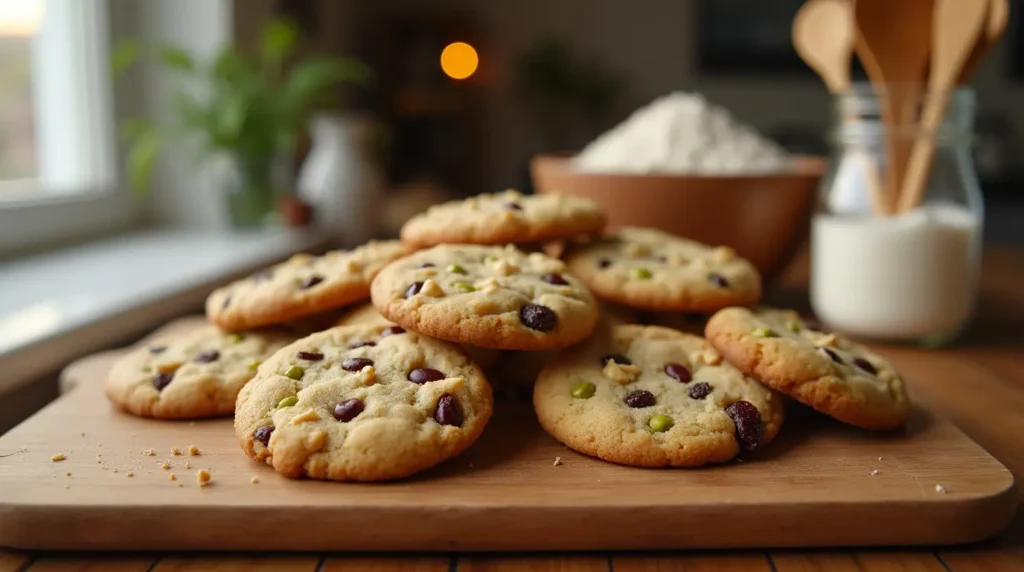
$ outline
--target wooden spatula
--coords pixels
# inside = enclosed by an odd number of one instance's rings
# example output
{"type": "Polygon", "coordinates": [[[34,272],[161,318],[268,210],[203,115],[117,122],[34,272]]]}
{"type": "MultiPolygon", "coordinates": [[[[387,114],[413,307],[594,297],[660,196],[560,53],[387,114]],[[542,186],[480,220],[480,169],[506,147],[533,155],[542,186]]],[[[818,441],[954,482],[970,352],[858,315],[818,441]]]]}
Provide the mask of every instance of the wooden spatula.
{"type": "Polygon", "coordinates": [[[1004,34],[1009,20],[1009,0],[978,0],[988,2],[988,10],[983,31],[975,45],[961,74],[958,83],[962,85],[970,82],[974,72],[982,60],[988,55],[1004,34]]]}
{"type": "Polygon", "coordinates": [[[855,49],[880,99],[885,127],[886,155],[886,197],[878,212],[888,215],[894,211],[911,145],[906,129],[908,123],[913,124],[913,114],[919,94],[927,76],[932,39],[931,17],[934,7],[934,0],[854,0],[855,36],[855,49]]]}
{"type": "Polygon", "coordinates": [[[935,137],[946,113],[949,92],[955,88],[985,26],[988,13],[988,2],[955,0],[936,0],[931,66],[928,84],[928,93],[920,124],[921,137],[916,140],[912,149],[898,203],[898,212],[907,212],[916,207],[922,199],[934,156],[936,143],[935,137]]]}
{"type": "Polygon", "coordinates": [[[851,85],[850,70],[854,38],[852,6],[847,0],[807,0],[799,10],[793,22],[792,39],[795,49],[800,57],[822,78],[829,91],[834,94],[847,91],[851,85]]]}

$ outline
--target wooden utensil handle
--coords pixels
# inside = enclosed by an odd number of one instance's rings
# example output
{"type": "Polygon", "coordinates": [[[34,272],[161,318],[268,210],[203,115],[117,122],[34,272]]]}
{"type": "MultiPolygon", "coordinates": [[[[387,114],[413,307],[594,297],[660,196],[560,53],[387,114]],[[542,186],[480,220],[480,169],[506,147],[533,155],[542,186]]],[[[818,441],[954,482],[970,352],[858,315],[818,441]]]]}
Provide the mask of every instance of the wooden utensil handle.
{"type": "Polygon", "coordinates": [[[903,213],[913,209],[921,202],[930,173],[936,149],[938,131],[944,118],[948,103],[947,96],[943,95],[929,98],[923,111],[920,130],[916,139],[908,162],[903,186],[900,192],[897,212],[903,213]]]}

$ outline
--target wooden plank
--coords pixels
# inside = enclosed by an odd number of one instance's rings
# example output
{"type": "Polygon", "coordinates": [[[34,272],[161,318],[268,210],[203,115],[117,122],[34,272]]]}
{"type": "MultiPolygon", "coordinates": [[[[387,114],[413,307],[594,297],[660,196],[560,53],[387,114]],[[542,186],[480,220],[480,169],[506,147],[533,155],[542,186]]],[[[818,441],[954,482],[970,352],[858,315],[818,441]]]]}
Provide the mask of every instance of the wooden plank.
{"type": "Polygon", "coordinates": [[[0,548],[0,572],[21,572],[26,569],[32,558],[31,554],[24,552],[0,548]]]}
{"type": "Polygon", "coordinates": [[[153,570],[159,572],[316,572],[321,560],[320,556],[285,555],[236,556],[232,555],[198,555],[161,558],[153,570]]]}
{"type": "Polygon", "coordinates": [[[612,569],[616,572],[771,572],[771,567],[767,558],[764,554],[695,554],[692,555],[614,555],[612,559],[612,569]]]}
{"type": "Polygon", "coordinates": [[[42,557],[36,560],[29,569],[29,572],[146,572],[151,569],[157,558],[153,556],[119,556],[97,555],[62,555],[42,557]]]}
{"type": "Polygon", "coordinates": [[[1024,523],[1024,505],[1022,505],[1009,528],[996,539],[968,547],[944,549],[937,554],[952,572],[1015,572],[1024,569],[1024,523]]]}
{"type": "Polygon", "coordinates": [[[947,572],[939,559],[930,551],[910,552],[866,551],[864,552],[772,552],[770,556],[776,572],[947,572]]]}
{"type": "Polygon", "coordinates": [[[529,556],[479,556],[459,557],[457,572],[606,572],[610,570],[608,557],[602,556],[553,555],[529,556]]]}
{"type": "Polygon", "coordinates": [[[321,572],[449,572],[453,563],[453,558],[445,556],[431,557],[400,556],[373,557],[357,556],[329,556],[320,568],[321,572]]]}

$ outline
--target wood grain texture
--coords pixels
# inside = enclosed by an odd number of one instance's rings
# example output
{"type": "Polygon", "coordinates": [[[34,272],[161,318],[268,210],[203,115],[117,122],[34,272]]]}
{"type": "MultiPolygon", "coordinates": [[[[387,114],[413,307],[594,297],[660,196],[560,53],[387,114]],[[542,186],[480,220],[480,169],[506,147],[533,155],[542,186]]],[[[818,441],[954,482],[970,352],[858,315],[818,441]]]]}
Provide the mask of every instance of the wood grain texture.
{"type": "Polygon", "coordinates": [[[157,560],[156,556],[124,556],[98,555],[61,555],[59,556],[47,556],[34,561],[28,572],[148,572],[157,560]]]}
{"type": "Polygon", "coordinates": [[[771,572],[771,567],[766,556],[762,554],[695,554],[693,555],[615,555],[612,559],[613,568],[614,572],[771,572]]]}
{"type": "MultiPolygon", "coordinates": [[[[695,470],[649,470],[618,466],[578,455],[562,447],[541,430],[528,403],[501,402],[481,441],[464,455],[411,479],[389,484],[345,484],[286,479],[241,454],[229,420],[165,423],[115,412],[101,393],[102,382],[118,351],[80,361],[66,371],[65,379],[78,379],[78,387],[0,439],[0,454],[23,451],[11,458],[0,458],[0,543],[26,548],[176,550],[405,550],[409,551],[639,549],[958,543],[990,536],[1008,521],[1015,507],[1011,472],[948,423],[919,411],[905,432],[887,437],[869,435],[799,409],[794,411],[776,442],[763,454],[741,463],[695,470]],[[194,443],[203,455],[189,459],[169,455],[172,445],[183,450],[194,443]],[[212,485],[198,488],[194,474],[200,467],[212,471],[212,485]],[[281,522],[305,523],[313,519],[317,527],[281,527],[281,522]],[[68,455],[64,462],[49,461],[56,452],[68,455]],[[679,490],[701,490],[701,495],[679,495],[679,490]],[[575,534],[565,534],[566,523],[573,523],[575,534]],[[159,467],[166,459],[172,463],[170,472],[159,467]],[[935,484],[942,484],[948,493],[936,493],[935,484]],[[157,456],[142,455],[151,447],[157,456]]],[[[967,362],[940,363],[944,379],[974,379],[985,375],[967,362]]],[[[936,375],[934,368],[910,370],[910,377],[936,375]]],[[[189,327],[195,321],[185,320],[170,327],[189,327]]]]}
{"type": "Polygon", "coordinates": [[[319,572],[449,572],[454,561],[453,557],[418,557],[394,556],[382,557],[330,556],[322,564],[319,572]]]}
{"type": "Polygon", "coordinates": [[[0,572],[20,572],[26,569],[32,559],[31,554],[24,552],[11,550],[0,548],[0,572]]]}
{"type": "Polygon", "coordinates": [[[457,572],[609,572],[609,558],[604,556],[558,555],[541,555],[537,556],[472,556],[459,558],[457,572]]]}
{"type": "Polygon", "coordinates": [[[945,568],[939,559],[930,551],[914,552],[870,551],[872,552],[810,552],[806,553],[786,552],[772,553],[771,558],[776,572],[945,572],[945,568]]]}
{"type": "Polygon", "coordinates": [[[160,559],[155,568],[154,572],[316,572],[321,560],[320,556],[266,555],[255,556],[213,555],[197,555],[195,556],[169,557],[160,559]]]}

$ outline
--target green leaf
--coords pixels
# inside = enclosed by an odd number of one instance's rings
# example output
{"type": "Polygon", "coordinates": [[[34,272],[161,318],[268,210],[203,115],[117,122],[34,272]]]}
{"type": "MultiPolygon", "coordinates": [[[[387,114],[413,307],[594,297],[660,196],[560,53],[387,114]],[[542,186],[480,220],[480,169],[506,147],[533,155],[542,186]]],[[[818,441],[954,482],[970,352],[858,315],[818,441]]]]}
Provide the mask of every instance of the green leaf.
{"type": "Polygon", "coordinates": [[[156,130],[152,130],[136,140],[129,151],[127,159],[128,174],[131,186],[138,194],[144,194],[149,188],[149,180],[151,172],[162,146],[162,142],[156,130]]]}
{"type": "Polygon", "coordinates": [[[246,102],[240,98],[229,98],[225,100],[217,111],[217,130],[219,137],[223,140],[230,141],[238,139],[246,118],[246,102]]]}
{"type": "Polygon", "coordinates": [[[120,75],[138,60],[141,53],[141,45],[136,41],[132,40],[120,43],[113,52],[111,58],[111,67],[113,75],[116,77],[120,75]]]}
{"type": "Polygon", "coordinates": [[[372,79],[372,74],[368,66],[356,60],[333,58],[311,58],[295,66],[288,78],[285,88],[285,95],[298,107],[303,107],[320,92],[330,87],[346,81],[362,84],[368,83],[372,79]]]}
{"type": "Polygon", "coordinates": [[[192,72],[195,68],[195,63],[191,55],[187,52],[179,48],[172,46],[162,46],[159,51],[159,57],[163,64],[168,67],[183,72],[192,72]]]}
{"type": "Polygon", "coordinates": [[[118,129],[120,139],[126,141],[135,141],[145,136],[156,128],[148,121],[141,118],[131,118],[125,120],[120,124],[118,129]]]}
{"type": "Polygon", "coordinates": [[[261,56],[264,63],[275,66],[285,60],[294,50],[297,41],[299,30],[295,23],[285,19],[276,19],[270,21],[263,29],[261,41],[261,56]]]}

